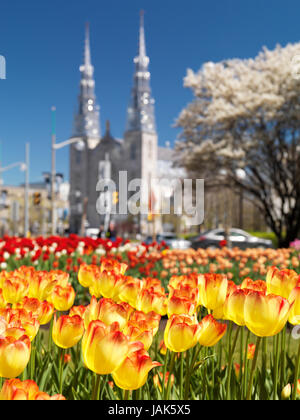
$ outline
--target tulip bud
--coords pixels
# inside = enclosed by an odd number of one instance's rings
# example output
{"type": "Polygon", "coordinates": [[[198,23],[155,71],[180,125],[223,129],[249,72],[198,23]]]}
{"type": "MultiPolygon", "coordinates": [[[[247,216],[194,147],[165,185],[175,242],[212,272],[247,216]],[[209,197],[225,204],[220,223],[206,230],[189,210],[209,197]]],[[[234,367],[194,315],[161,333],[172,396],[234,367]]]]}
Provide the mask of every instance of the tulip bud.
{"type": "Polygon", "coordinates": [[[282,389],[281,394],[282,399],[286,400],[287,398],[288,400],[291,394],[291,384],[289,383],[282,389]]]}

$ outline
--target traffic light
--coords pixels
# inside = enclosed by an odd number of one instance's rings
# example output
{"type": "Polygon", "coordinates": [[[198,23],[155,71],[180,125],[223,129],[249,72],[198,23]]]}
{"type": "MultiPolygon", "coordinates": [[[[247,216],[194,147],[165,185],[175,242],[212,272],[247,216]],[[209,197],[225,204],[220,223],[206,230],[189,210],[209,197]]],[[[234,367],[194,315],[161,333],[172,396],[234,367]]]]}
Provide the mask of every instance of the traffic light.
{"type": "Polygon", "coordinates": [[[112,200],[113,204],[117,204],[119,200],[119,194],[116,190],[115,192],[114,190],[112,200]]]}
{"type": "Polygon", "coordinates": [[[37,192],[34,192],[33,197],[33,201],[34,205],[39,205],[41,201],[41,193],[37,192]]]}

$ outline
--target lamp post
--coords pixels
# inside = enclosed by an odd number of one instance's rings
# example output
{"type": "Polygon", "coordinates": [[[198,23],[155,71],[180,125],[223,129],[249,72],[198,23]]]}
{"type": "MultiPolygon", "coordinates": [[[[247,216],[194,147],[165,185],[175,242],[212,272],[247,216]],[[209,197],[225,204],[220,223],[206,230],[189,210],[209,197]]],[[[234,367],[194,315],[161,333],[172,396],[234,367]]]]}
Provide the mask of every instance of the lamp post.
{"type": "Polygon", "coordinates": [[[56,107],[54,106],[51,108],[52,112],[52,125],[51,148],[51,231],[52,235],[56,235],[56,218],[55,195],[55,190],[56,168],[56,150],[60,149],[69,145],[76,143],[77,145],[77,150],[83,151],[85,147],[84,141],[80,138],[75,137],[65,141],[56,144],[56,107]]]}

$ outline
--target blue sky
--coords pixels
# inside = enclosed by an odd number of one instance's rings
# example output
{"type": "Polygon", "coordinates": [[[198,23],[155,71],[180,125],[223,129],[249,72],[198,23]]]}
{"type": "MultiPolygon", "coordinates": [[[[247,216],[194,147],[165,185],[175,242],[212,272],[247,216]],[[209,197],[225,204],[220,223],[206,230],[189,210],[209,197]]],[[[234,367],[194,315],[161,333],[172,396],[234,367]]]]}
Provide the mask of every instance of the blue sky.
{"type": "MultiPolygon", "coordinates": [[[[140,9],[144,9],[147,53],[150,58],[151,85],[156,104],[156,118],[160,146],[167,141],[173,142],[180,130],[173,128],[174,121],[183,107],[192,100],[192,93],[183,87],[183,81],[187,68],[198,70],[204,62],[236,57],[243,58],[256,56],[264,45],[272,49],[277,43],[284,45],[300,41],[300,1],[288,0],[184,0],[50,0],[2,0],[0,8],[0,54],[5,56],[7,65],[7,80],[0,80],[0,126],[1,162],[3,166],[24,159],[25,142],[30,142],[30,181],[42,180],[42,172],[50,170],[51,154],[51,105],[57,106],[57,140],[62,141],[70,137],[79,88],[79,67],[83,58],[84,28],[86,22],[90,22],[92,59],[95,70],[97,100],[101,108],[101,123],[103,132],[106,120],[110,119],[112,135],[123,138],[126,115],[126,109],[130,96],[134,66],[132,61],[137,52],[139,13],[140,9]]],[[[68,180],[68,148],[57,151],[57,170],[64,173],[68,180]]],[[[19,184],[25,175],[16,168],[3,174],[5,184],[19,184]]]]}

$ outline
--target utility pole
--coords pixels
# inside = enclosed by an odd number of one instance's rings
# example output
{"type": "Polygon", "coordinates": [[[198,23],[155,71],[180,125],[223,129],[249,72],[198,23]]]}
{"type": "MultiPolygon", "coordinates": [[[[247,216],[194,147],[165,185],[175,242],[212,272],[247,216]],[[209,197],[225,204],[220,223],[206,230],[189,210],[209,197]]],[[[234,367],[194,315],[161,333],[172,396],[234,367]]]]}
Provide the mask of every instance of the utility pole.
{"type": "Polygon", "coordinates": [[[24,205],[24,237],[28,237],[27,236],[29,232],[29,143],[26,143],[25,148],[25,184],[24,205]]]}
{"type": "Polygon", "coordinates": [[[52,112],[52,133],[51,140],[52,138],[51,157],[52,155],[51,162],[51,231],[52,235],[56,235],[56,218],[55,197],[55,185],[56,171],[55,164],[56,166],[55,158],[55,154],[56,132],[56,107],[54,106],[51,108],[52,112]]]}

